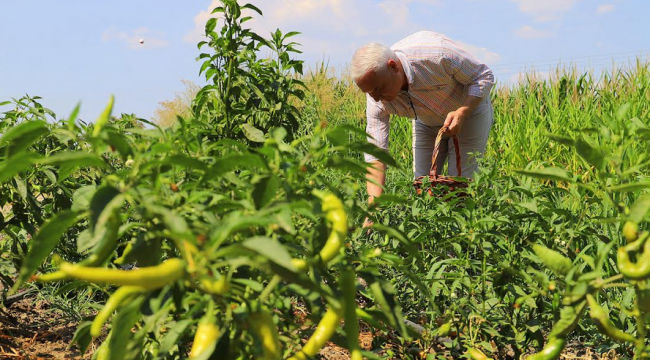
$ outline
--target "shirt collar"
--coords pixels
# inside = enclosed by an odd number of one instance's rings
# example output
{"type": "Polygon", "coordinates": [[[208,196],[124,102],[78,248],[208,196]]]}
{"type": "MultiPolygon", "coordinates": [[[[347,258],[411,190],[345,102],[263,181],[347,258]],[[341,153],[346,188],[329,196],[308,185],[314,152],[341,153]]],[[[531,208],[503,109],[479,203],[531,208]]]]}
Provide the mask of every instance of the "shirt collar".
{"type": "Polygon", "coordinates": [[[399,59],[402,65],[404,71],[406,75],[408,84],[409,85],[409,89],[411,89],[414,81],[413,76],[413,72],[409,61],[405,54],[399,51],[395,51],[395,53],[399,59]]]}

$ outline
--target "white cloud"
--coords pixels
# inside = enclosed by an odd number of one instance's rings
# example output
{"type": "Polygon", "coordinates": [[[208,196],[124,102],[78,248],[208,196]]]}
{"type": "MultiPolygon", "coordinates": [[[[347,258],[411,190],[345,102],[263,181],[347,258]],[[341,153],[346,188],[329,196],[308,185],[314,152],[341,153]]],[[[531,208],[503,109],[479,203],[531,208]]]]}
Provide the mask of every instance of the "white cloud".
{"type": "Polygon", "coordinates": [[[615,6],[612,4],[604,4],[599,6],[598,5],[596,12],[598,14],[602,14],[614,11],[615,10],[615,6]]]}
{"type": "MultiPolygon", "coordinates": [[[[420,30],[437,30],[428,28],[428,24],[418,24],[414,19],[412,5],[421,4],[436,7],[443,6],[442,0],[270,0],[266,0],[258,6],[264,13],[263,17],[249,11],[245,12],[255,18],[245,24],[264,37],[279,27],[285,32],[297,30],[302,34],[292,39],[301,44],[300,48],[304,53],[299,56],[310,64],[323,60],[334,66],[347,64],[356,49],[366,43],[376,41],[389,46],[400,39],[420,30]]],[[[196,43],[204,39],[204,27],[207,20],[214,15],[209,13],[219,2],[213,0],[209,7],[194,18],[194,29],[183,37],[185,42],[196,43]]],[[[474,46],[470,51],[480,58],[492,60],[499,59],[498,55],[474,46]]]]}
{"type": "Polygon", "coordinates": [[[537,29],[530,26],[524,26],[515,30],[515,35],[520,38],[525,39],[532,40],[543,39],[548,38],[553,36],[552,32],[537,29]]]}
{"type": "Polygon", "coordinates": [[[164,36],[161,32],[156,32],[144,27],[134,29],[131,33],[118,31],[116,28],[109,28],[102,33],[102,42],[109,42],[116,41],[125,44],[129,49],[139,50],[161,48],[168,46],[168,42],[164,40],[164,36]],[[145,40],[141,45],[140,40],[145,40]]]}
{"type": "Polygon", "coordinates": [[[515,3],[518,4],[520,11],[533,17],[534,21],[538,23],[542,23],[553,22],[559,20],[568,12],[581,0],[510,0],[515,3]]]}
{"type": "Polygon", "coordinates": [[[488,65],[493,65],[499,63],[501,60],[501,55],[490,51],[486,48],[473,45],[458,41],[454,41],[459,45],[477,58],[481,61],[488,65]]]}

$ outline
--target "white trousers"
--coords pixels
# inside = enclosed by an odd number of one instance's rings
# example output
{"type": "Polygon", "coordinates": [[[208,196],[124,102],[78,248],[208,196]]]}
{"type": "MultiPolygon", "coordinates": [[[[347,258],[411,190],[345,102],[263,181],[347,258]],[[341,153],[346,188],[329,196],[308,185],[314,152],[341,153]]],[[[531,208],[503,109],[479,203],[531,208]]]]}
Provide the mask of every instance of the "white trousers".
{"type": "MultiPolygon", "coordinates": [[[[469,153],[476,153],[481,154],[485,152],[488,136],[493,123],[493,111],[489,96],[487,96],[474,111],[471,116],[466,119],[460,132],[457,136],[461,155],[461,172],[463,177],[472,178],[477,169],[476,156],[469,153]]],[[[414,158],[413,169],[415,178],[429,174],[432,163],[432,155],[437,134],[442,126],[430,126],[423,123],[419,120],[413,119],[413,154],[414,158]]],[[[437,161],[438,174],[443,169],[444,163],[448,160],[448,171],[450,176],[457,176],[456,153],[452,137],[443,136],[437,161]]]]}

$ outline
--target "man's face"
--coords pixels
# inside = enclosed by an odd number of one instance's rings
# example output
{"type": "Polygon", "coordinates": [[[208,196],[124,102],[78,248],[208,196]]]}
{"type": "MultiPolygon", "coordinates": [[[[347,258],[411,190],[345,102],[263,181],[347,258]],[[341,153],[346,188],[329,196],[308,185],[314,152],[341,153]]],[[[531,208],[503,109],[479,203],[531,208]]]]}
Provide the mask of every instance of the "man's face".
{"type": "Polygon", "coordinates": [[[378,71],[380,72],[370,71],[357,80],[357,84],[361,91],[368,94],[376,101],[393,101],[398,95],[402,86],[401,81],[400,73],[398,69],[399,64],[392,60],[390,60],[388,64],[388,69],[378,71]]]}

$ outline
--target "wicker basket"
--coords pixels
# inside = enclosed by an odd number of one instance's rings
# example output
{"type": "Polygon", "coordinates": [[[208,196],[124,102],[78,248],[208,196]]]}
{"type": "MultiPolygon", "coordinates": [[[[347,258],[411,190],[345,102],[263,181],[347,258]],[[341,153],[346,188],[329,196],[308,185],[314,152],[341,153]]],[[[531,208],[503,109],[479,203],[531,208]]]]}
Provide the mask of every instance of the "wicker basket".
{"type": "MultiPolygon", "coordinates": [[[[429,187],[426,189],[428,194],[434,196],[432,195],[444,196],[450,191],[454,191],[460,188],[466,188],[468,185],[468,179],[462,178],[461,167],[461,158],[458,138],[454,135],[452,138],[454,143],[456,155],[456,162],[458,177],[453,177],[438,175],[437,160],[442,139],[443,133],[449,128],[445,126],[440,129],[437,135],[432,156],[432,164],[429,175],[416,178],[413,183],[414,186],[418,195],[423,194],[423,183],[426,184],[428,178],[429,187]]],[[[467,196],[467,194],[459,191],[458,196],[467,196]]]]}

